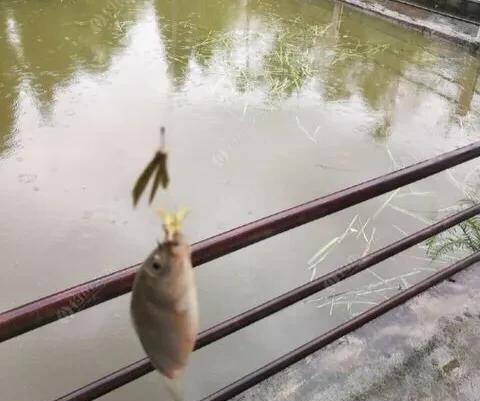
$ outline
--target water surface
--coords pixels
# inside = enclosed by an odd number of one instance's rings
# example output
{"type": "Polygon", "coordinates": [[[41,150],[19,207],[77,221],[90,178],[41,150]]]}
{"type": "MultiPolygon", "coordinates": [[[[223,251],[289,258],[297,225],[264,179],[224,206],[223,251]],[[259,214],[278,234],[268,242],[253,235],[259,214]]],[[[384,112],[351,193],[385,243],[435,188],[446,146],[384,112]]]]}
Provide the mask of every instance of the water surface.
{"type": "MultiPolygon", "coordinates": [[[[0,248],[0,307],[1,311],[142,260],[160,235],[160,222],[154,208],[191,208],[184,231],[194,242],[249,221],[475,141],[479,136],[479,60],[458,48],[329,1],[111,0],[11,0],[0,3],[0,182],[2,189],[0,248]],[[153,208],[144,203],[133,211],[130,193],[134,181],[159,144],[159,126],[166,126],[171,186],[157,198],[153,208]]],[[[477,163],[473,162],[248,248],[196,269],[199,286],[203,328],[240,312],[416,230],[441,217],[478,186],[477,163]]],[[[416,248],[370,270],[231,337],[195,353],[185,381],[188,399],[196,399],[388,297],[434,271],[442,263],[429,261],[423,248],[416,248]]],[[[50,400],[144,356],[127,317],[129,296],[125,296],[0,345],[0,356],[6,363],[0,374],[1,394],[8,400],[50,400]]],[[[158,399],[162,385],[155,373],[105,396],[104,400],[158,399]]]]}

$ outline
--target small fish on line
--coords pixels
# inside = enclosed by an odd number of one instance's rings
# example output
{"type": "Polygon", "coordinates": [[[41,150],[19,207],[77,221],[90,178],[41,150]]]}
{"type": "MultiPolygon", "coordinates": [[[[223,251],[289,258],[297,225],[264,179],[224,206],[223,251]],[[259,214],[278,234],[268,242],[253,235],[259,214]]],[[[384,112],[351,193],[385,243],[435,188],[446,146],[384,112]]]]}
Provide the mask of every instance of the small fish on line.
{"type": "Polygon", "coordinates": [[[162,212],[165,235],[165,240],[157,246],[142,265],[136,275],[133,286],[131,301],[131,316],[135,330],[145,351],[155,368],[164,376],[167,387],[174,400],[181,400],[178,387],[178,382],[188,362],[189,357],[194,348],[198,329],[198,306],[196,289],[191,259],[191,248],[180,231],[186,211],[182,209],[175,214],[162,212]]]}

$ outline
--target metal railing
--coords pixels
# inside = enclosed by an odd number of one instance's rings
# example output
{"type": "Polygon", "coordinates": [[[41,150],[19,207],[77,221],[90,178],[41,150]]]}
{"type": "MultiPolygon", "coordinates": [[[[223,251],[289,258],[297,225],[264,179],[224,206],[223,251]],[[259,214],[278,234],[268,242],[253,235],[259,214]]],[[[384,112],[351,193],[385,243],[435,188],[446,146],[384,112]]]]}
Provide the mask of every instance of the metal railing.
{"type": "MultiPolygon", "coordinates": [[[[200,265],[260,241],[417,181],[480,156],[480,141],[402,169],[277,213],[194,244],[192,256],[194,266],[200,265]]],[[[331,272],[208,329],[198,335],[196,350],[248,326],[321,290],[327,288],[425,240],[479,213],[480,205],[475,205],[331,272]]],[[[126,293],[130,291],[135,273],[139,265],[135,265],[76,286],[0,314],[0,342],[4,341],[59,319],[67,315],[78,312],[126,293]]],[[[480,260],[480,253],[475,253],[426,279],[328,332],[202,400],[214,401],[227,400],[346,334],[354,330],[444,279],[480,260]]],[[[55,400],[57,401],[82,401],[95,399],[150,372],[154,369],[146,357],[55,400]]]]}

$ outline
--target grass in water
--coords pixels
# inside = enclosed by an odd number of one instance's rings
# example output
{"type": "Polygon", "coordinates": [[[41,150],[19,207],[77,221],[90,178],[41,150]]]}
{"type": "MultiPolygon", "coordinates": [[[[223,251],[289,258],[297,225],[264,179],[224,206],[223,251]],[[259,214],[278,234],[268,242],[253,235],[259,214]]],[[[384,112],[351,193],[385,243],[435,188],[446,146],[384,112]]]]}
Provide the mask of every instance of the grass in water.
{"type": "MultiPolygon", "coordinates": [[[[480,217],[476,216],[471,218],[470,218],[446,231],[433,237],[426,241],[427,251],[428,256],[435,260],[447,256],[460,253],[470,253],[480,250],[480,217]]],[[[472,206],[476,203],[472,200],[462,202],[465,204],[471,206],[472,206]]]]}

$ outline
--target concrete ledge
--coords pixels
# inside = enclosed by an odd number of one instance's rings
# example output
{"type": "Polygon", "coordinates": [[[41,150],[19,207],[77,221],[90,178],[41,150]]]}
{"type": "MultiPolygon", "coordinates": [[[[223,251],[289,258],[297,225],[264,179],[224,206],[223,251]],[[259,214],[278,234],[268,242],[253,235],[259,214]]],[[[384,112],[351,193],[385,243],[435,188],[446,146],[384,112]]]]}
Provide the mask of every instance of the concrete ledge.
{"type": "Polygon", "coordinates": [[[480,21],[480,2],[477,0],[409,0],[409,1],[420,4],[426,7],[440,11],[452,14],[478,22],[480,21]]]}
{"type": "Polygon", "coordinates": [[[479,28],[475,25],[458,21],[452,20],[446,17],[440,17],[435,15],[428,11],[421,10],[417,8],[387,0],[380,1],[368,0],[337,0],[359,9],[365,12],[391,20],[395,22],[429,35],[448,40],[467,47],[470,51],[478,52],[480,48],[479,28]]]}
{"type": "Polygon", "coordinates": [[[285,401],[301,400],[308,401],[477,401],[480,393],[480,266],[476,265],[454,277],[453,281],[444,282],[351,334],[325,348],[237,397],[235,401],[264,401],[268,400],[285,401]]]}

